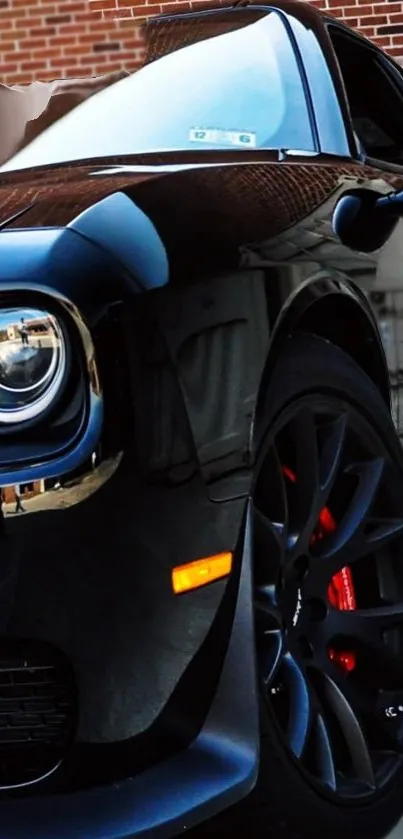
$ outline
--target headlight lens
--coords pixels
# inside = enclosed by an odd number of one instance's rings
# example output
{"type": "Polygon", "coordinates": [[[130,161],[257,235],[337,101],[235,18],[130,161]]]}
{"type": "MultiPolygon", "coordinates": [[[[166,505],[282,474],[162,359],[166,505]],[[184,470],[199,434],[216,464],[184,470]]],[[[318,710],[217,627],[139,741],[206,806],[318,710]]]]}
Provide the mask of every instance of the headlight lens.
{"type": "Polygon", "coordinates": [[[56,317],[44,310],[36,309],[10,308],[0,310],[0,423],[18,423],[36,418],[50,407],[59,393],[65,379],[66,369],[66,345],[62,328],[56,317]]]}

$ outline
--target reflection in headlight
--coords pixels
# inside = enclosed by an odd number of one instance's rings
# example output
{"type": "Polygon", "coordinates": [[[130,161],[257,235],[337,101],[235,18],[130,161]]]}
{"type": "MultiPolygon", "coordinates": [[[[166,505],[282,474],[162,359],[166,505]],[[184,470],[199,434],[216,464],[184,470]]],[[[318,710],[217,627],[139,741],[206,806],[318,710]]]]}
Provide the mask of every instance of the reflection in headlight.
{"type": "Polygon", "coordinates": [[[37,417],[49,407],[58,395],[65,378],[66,368],[66,349],[63,331],[56,317],[44,310],[34,309],[10,308],[0,311],[0,423],[16,423],[37,417]]]}

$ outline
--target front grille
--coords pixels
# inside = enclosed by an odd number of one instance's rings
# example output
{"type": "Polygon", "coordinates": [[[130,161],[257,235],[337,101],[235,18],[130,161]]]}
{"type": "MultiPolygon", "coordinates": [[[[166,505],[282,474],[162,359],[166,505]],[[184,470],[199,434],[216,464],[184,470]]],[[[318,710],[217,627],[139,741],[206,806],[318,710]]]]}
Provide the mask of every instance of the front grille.
{"type": "Polygon", "coordinates": [[[46,644],[16,639],[1,639],[0,644],[0,789],[30,784],[46,776],[60,764],[74,735],[77,717],[76,691],[74,677],[70,664],[64,655],[53,647],[46,644]]]}

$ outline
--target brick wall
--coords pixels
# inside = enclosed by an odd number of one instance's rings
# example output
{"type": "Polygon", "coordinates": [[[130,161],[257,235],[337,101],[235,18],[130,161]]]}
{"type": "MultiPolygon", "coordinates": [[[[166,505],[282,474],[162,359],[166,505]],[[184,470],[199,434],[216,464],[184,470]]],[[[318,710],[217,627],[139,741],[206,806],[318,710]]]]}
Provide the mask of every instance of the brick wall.
{"type": "MultiPolygon", "coordinates": [[[[147,16],[178,8],[197,8],[199,0],[181,0],[159,3],[136,0],[0,0],[0,81],[10,84],[23,84],[33,80],[92,75],[122,69],[135,70],[141,62],[142,48],[138,24],[147,16]]],[[[397,58],[403,57],[403,3],[392,0],[371,3],[361,0],[311,0],[315,5],[333,14],[359,30],[397,58]]]]}

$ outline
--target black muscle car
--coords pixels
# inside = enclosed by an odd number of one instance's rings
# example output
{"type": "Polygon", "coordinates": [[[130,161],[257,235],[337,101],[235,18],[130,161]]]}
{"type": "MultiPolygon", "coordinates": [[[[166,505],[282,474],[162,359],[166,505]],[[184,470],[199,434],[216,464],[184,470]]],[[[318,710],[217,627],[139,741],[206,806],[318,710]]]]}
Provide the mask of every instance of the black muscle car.
{"type": "Polygon", "coordinates": [[[143,69],[95,93],[31,139],[0,167],[0,582],[0,839],[126,839],[180,835],[290,839],[382,839],[403,814],[403,401],[402,312],[403,70],[372,44],[305,3],[283,0],[274,6],[247,3],[154,19],[146,26],[147,56],[143,69]]]}

